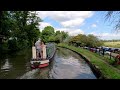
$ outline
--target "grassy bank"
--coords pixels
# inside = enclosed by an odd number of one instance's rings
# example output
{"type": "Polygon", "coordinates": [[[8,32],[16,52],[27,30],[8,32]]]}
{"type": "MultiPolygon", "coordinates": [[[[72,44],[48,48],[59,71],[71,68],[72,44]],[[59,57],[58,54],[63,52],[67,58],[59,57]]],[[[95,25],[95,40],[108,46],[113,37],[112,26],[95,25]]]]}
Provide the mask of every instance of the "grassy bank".
{"type": "Polygon", "coordinates": [[[120,48],[120,41],[115,41],[117,42],[104,42],[104,45],[108,47],[120,48]]]}
{"type": "Polygon", "coordinates": [[[69,46],[66,44],[58,44],[58,46],[63,47],[70,49],[79,53],[85,57],[93,64],[99,69],[104,76],[105,78],[110,79],[120,79],[120,70],[119,70],[114,67],[110,65],[101,58],[96,55],[98,54],[96,54],[84,49],[75,47],[73,46],[69,46]]]}

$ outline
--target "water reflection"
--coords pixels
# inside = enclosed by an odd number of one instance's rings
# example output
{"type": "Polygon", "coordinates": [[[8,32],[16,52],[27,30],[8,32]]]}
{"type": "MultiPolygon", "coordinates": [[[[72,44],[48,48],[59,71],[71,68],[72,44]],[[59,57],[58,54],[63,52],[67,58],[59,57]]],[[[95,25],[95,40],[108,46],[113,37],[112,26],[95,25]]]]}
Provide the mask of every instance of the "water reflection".
{"type": "Polygon", "coordinates": [[[50,78],[57,79],[96,79],[95,75],[93,73],[86,62],[78,55],[75,53],[69,50],[60,48],[59,49],[56,53],[55,58],[53,62],[54,63],[52,67],[51,68],[50,73],[49,71],[50,75],[50,78]],[[65,53],[60,53],[63,52],[65,53]]]}
{"type": "Polygon", "coordinates": [[[12,66],[9,62],[9,59],[5,59],[5,62],[3,66],[1,66],[1,70],[8,71],[12,68],[12,66]]]}
{"type": "Polygon", "coordinates": [[[23,50],[19,52],[9,54],[5,55],[3,53],[2,57],[3,55],[3,58],[0,58],[0,64],[1,62],[0,67],[1,65],[0,74],[0,79],[15,79],[23,75],[27,72],[30,71],[30,67],[29,62],[31,58],[31,49],[27,49],[23,50]]]}
{"type": "Polygon", "coordinates": [[[20,77],[17,78],[19,79],[36,79],[36,74],[38,73],[39,69],[34,69],[32,70],[27,72],[23,75],[20,77]]]}

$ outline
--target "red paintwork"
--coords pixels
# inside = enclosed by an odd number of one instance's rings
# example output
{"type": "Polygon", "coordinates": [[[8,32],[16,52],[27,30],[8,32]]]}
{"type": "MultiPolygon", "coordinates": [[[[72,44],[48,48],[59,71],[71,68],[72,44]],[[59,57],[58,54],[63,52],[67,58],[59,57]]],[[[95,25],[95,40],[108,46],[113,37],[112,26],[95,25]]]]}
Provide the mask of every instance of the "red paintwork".
{"type": "Polygon", "coordinates": [[[44,63],[46,64],[41,64],[37,67],[36,67],[33,65],[31,65],[31,69],[32,67],[33,69],[45,67],[49,65],[49,63],[44,63]]]}
{"type": "Polygon", "coordinates": [[[44,63],[46,64],[40,64],[38,68],[40,68],[45,67],[49,65],[49,63],[44,63]]]}

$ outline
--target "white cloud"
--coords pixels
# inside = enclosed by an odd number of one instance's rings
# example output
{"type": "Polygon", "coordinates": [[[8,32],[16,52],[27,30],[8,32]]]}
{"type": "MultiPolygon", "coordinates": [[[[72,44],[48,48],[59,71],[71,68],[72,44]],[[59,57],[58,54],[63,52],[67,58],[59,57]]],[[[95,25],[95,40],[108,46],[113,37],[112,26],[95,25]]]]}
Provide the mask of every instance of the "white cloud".
{"type": "Polygon", "coordinates": [[[71,28],[76,27],[82,25],[84,20],[83,18],[77,18],[75,19],[63,22],[60,23],[65,27],[73,27],[71,28]]]}
{"type": "Polygon", "coordinates": [[[69,35],[71,36],[75,36],[79,34],[84,34],[84,33],[81,29],[77,29],[67,28],[57,28],[56,31],[58,30],[68,32],[69,35]]]}
{"type": "MultiPolygon", "coordinates": [[[[80,29],[68,28],[55,28],[54,27],[55,31],[59,31],[57,30],[62,31],[68,32],[69,35],[74,36],[80,34],[84,34],[84,32],[80,29]]],[[[39,27],[41,31],[47,26],[53,26],[49,23],[44,22],[40,22],[40,26],[39,27]]]]}
{"type": "Polygon", "coordinates": [[[47,17],[51,18],[57,21],[62,25],[65,27],[74,27],[82,25],[82,24],[86,18],[92,17],[91,16],[95,13],[91,11],[37,11],[39,17],[41,17],[43,19],[47,17]]]}
{"type": "MultiPolygon", "coordinates": [[[[95,13],[91,11],[37,11],[38,15],[41,19],[46,19],[44,18],[48,17],[60,23],[63,27],[64,28],[55,28],[55,30],[58,30],[68,32],[70,36],[71,35],[74,36],[78,34],[84,34],[84,32],[80,29],[78,29],[78,27],[84,25],[85,23],[84,24],[85,19],[90,17],[95,13]]],[[[40,29],[43,30],[44,28],[45,27],[51,25],[49,26],[53,26],[51,24],[43,22],[41,22],[40,29]]]]}
{"type": "Polygon", "coordinates": [[[116,39],[120,39],[120,33],[115,34],[117,33],[98,33],[92,32],[94,33],[90,33],[92,34],[99,37],[100,39],[107,40],[116,39]]]}
{"type": "MultiPolygon", "coordinates": [[[[55,28],[55,32],[56,31],[58,30],[63,31],[70,33],[68,34],[74,36],[78,34],[84,34],[84,32],[80,29],[78,29],[78,26],[84,25],[85,18],[86,19],[90,17],[95,13],[91,11],[36,11],[38,12],[38,16],[42,19],[46,19],[44,18],[48,17],[60,23],[63,27],[64,28],[55,28]]],[[[114,39],[120,39],[120,33],[116,34],[114,33],[110,34],[112,33],[101,33],[91,32],[93,33],[89,33],[99,37],[101,39],[107,39],[105,40],[114,39]]],[[[48,26],[52,26],[50,23],[44,22],[39,23],[42,25],[39,26],[41,31],[42,29],[43,31],[44,27],[48,26]]],[[[91,27],[97,27],[97,25],[96,24],[98,24],[100,21],[98,20],[97,19],[96,23],[91,25],[91,27]]],[[[89,25],[88,28],[90,28],[89,25]]]]}
{"type": "Polygon", "coordinates": [[[75,29],[77,30],[73,30],[69,32],[69,35],[74,36],[78,35],[79,34],[84,34],[84,32],[80,29],[75,29]]]}
{"type": "Polygon", "coordinates": [[[90,25],[93,27],[97,27],[97,25],[95,24],[90,25]]]}
{"type": "Polygon", "coordinates": [[[40,24],[39,28],[41,29],[39,30],[43,30],[46,26],[53,26],[49,23],[43,22],[38,23],[40,24]]]}

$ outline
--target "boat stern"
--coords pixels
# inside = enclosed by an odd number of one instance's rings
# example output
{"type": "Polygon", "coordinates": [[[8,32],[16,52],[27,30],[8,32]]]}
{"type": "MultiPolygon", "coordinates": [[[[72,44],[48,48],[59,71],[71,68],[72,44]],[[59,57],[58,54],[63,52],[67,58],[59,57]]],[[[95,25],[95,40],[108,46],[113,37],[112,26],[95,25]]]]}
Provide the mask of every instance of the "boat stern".
{"type": "Polygon", "coordinates": [[[40,68],[45,67],[49,65],[49,60],[34,60],[33,62],[33,60],[29,63],[31,63],[31,67],[34,68],[40,68]]]}

